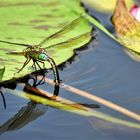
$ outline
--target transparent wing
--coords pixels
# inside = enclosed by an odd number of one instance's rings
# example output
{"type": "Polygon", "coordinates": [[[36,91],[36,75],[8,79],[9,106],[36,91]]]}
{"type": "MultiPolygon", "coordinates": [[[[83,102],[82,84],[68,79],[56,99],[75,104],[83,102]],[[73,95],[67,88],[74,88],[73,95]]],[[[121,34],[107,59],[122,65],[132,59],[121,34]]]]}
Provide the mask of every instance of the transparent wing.
{"type": "Polygon", "coordinates": [[[0,41],[0,42],[8,44],[18,45],[28,47],[32,47],[32,45],[19,43],[12,42],[1,40],[0,41]]]}
{"type": "Polygon", "coordinates": [[[58,31],[51,35],[47,37],[41,42],[37,45],[42,46],[43,46],[44,42],[45,43],[50,39],[56,38],[56,37],[64,34],[68,32],[74,27],[75,27],[76,24],[81,21],[81,16],[75,19],[71,22],[67,24],[67,25],[63,27],[58,31]]]}
{"type": "MultiPolygon", "coordinates": [[[[47,37],[37,45],[41,46],[45,43],[47,42],[45,41],[49,41],[48,40],[56,37],[64,34],[70,31],[75,25],[76,24],[79,22],[80,22],[81,16],[77,18],[71,22],[66,25],[67,26],[61,27],[63,28],[53,34],[47,37]]],[[[0,42],[8,44],[18,45],[26,47],[32,47],[32,45],[28,44],[21,43],[13,42],[8,41],[0,40],[0,42]]]]}
{"type": "Polygon", "coordinates": [[[69,40],[58,43],[51,45],[48,46],[43,48],[44,49],[48,49],[52,47],[61,46],[65,46],[69,44],[73,45],[71,44],[76,44],[76,42],[79,43],[79,41],[87,36],[90,36],[88,35],[92,33],[91,32],[87,32],[87,33],[82,34],[75,37],[69,39],[69,40]]]}
{"type": "Polygon", "coordinates": [[[24,55],[24,52],[8,52],[5,54],[17,55],[24,55]]]}

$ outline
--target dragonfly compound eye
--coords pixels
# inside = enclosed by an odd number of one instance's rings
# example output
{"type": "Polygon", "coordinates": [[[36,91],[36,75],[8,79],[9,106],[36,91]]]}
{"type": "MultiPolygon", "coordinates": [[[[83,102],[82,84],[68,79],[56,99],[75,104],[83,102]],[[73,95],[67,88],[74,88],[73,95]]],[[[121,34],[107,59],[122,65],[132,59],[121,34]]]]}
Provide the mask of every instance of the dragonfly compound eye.
{"type": "Polygon", "coordinates": [[[39,60],[45,61],[48,60],[48,56],[44,53],[39,54],[39,58],[38,56],[39,60]]]}

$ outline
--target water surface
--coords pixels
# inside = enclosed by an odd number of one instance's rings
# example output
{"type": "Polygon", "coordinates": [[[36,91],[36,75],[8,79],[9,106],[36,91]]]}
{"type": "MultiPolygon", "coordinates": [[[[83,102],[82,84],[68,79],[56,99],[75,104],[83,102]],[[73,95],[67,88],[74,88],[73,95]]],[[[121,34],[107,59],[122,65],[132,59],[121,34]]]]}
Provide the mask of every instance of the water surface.
{"type": "MultiPolygon", "coordinates": [[[[63,82],[67,84],[89,92],[93,94],[118,104],[139,114],[140,114],[140,93],[140,85],[139,87],[140,79],[140,63],[132,59],[127,55],[123,49],[123,47],[111,39],[101,32],[96,29],[97,33],[95,39],[85,48],[75,52],[78,54],[72,59],[72,64],[70,61],[66,62],[66,63],[62,71],[60,69],[60,76],[63,82]]],[[[7,102],[7,108],[8,109],[4,110],[2,100],[0,102],[1,115],[0,124],[0,139],[6,140],[10,139],[11,140],[17,139],[24,140],[28,140],[32,139],[37,140],[44,140],[48,139],[53,140],[90,140],[97,139],[102,140],[135,139],[139,139],[140,135],[138,130],[122,126],[117,125],[92,117],[89,118],[59,110],[51,107],[38,104],[28,100],[23,99],[13,95],[8,92],[4,92],[5,97],[7,102]],[[19,119],[17,121],[17,115],[19,119]]],[[[90,103],[99,104],[61,89],[59,95],[71,100],[78,102],[85,103],[90,103]]],[[[101,22],[111,31],[113,32],[112,27],[110,20],[111,15],[103,14],[96,13],[95,11],[90,11],[90,14],[94,14],[94,16],[99,17],[101,22]]],[[[135,121],[125,116],[102,105],[99,106],[102,107],[97,110],[113,116],[118,117],[125,120],[135,121]]],[[[39,86],[43,89],[52,92],[52,87],[46,84],[39,86]]],[[[50,77],[54,77],[50,71],[47,76],[50,77]]],[[[16,89],[22,90],[22,88],[19,84],[16,89]]],[[[2,90],[6,91],[5,89],[2,90]]]]}

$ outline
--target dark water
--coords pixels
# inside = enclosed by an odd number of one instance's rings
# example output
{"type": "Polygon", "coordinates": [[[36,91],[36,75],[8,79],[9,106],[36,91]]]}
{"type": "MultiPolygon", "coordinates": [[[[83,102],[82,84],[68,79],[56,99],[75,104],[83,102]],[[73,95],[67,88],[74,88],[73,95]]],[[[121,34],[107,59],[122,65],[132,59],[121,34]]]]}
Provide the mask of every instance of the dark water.
{"type": "MultiPolygon", "coordinates": [[[[47,140],[45,139],[54,140],[91,140],[95,139],[100,140],[136,139],[136,140],[140,139],[140,134],[139,130],[134,129],[109,123],[99,119],[92,117],[89,118],[77,115],[39,104],[36,104],[28,100],[23,99],[13,95],[8,92],[4,92],[5,97],[7,102],[7,108],[8,109],[4,110],[2,100],[0,102],[0,110],[1,108],[0,117],[0,139],[7,140],[12,140],[16,139],[25,140],[47,140]]],[[[60,69],[60,76],[63,81],[67,84],[81,89],[113,102],[118,104],[140,114],[140,71],[140,63],[132,59],[126,54],[121,46],[101,32],[97,30],[98,32],[95,38],[89,45],[86,49],[81,50],[77,51],[78,56],[77,54],[74,58],[71,65],[68,61],[65,66],[62,72],[60,69]]],[[[68,99],[83,103],[92,103],[99,104],[94,102],[61,89],[60,91],[60,95],[68,99]]],[[[125,120],[135,121],[127,117],[100,104],[101,108],[97,109],[97,110],[125,120]]],[[[113,32],[111,23],[109,21],[111,15],[105,15],[94,12],[94,16],[100,17],[100,21],[109,29],[113,32]]],[[[39,87],[45,90],[52,91],[52,87],[46,84],[39,87]]],[[[15,88],[22,90],[21,86],[19,85],[15,88]]],[[[52,77],[51,71],[47,76],[52,77]]],[[[3,91],[7,91],[4,88],[3,91]]]]}

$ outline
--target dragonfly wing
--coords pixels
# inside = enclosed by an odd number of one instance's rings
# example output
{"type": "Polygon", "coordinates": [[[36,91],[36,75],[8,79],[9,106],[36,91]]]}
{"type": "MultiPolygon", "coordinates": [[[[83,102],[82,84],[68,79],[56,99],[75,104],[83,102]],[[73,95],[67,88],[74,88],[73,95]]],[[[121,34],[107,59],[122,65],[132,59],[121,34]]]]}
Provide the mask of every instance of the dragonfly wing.
{"type": "Polygon", "coordinates": [[[8,52],[5,54],[17,55],[24,55],[24,52],[8,52]]]}
{"type": "Polygon", "coordinates": [[[53,34],[45,38],[39,45],[40,46],[41,46],[45,43],[48,42],[49,39],[57,38],[56,37],[64,34],[69,32],[75,25],[81,21],[81,16],[79,16],[79,17],[75,19],[63,27],[59,30],[53,34]]]}
{"type": "Polygon", "coordinates": [[[3,43],[16,45],[27,47],[32,47],[32,45],[19,43],[12,42],[1,40],[0,41],[1,42],[3,43]]]}
{"type": "Polygon", "coordinates": [[[43,48],[44,49],[49,49],[50,48],[55,47],[58,46],[56,47],[61,46],[68,46],[70,43],[71,45],[77,43],[75,42],[79,43],[80,40],[85,37],[90,35],[91,33],[92,32],[88,32],[83,34],[82,34],[75,37],[71,38],[68,40],[58,43],[51,45],[48,46],[43,48]]]}

